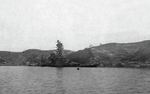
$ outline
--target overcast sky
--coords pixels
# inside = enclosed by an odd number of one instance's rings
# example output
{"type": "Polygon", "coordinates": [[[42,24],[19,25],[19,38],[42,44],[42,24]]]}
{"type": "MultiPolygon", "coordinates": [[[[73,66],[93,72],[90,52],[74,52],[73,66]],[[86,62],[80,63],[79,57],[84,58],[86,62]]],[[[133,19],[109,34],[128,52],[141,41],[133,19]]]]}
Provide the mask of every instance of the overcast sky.
{"type": "Polygon", "coordinates": [[[57,39],[63,42],[64,48],[72,50],[76,50],[83,49],[91,44],[96,45],[112,42],[117,42],[121,43],[142,41],[150,39],[150,0],[0,0],[0,50],[15,51],[22,51],[28,49],[33,49],[33,48],[37,49],[46,50],[55,49],[55,44],[57,39]]]}

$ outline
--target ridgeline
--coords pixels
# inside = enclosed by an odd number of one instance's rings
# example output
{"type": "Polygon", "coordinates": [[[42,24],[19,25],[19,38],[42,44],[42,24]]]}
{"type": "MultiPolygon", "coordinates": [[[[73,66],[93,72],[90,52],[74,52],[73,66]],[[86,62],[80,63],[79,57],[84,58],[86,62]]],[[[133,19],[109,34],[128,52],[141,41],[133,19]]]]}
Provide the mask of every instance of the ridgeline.
{"type": "MultiPolygon", "coordinates": [[[[91,67],[89,66],[98,67],[149,67],[150,65],[150,40],[145,41],[132,43],[110,43],[97,46],[90,47],[85,49],[74,52],[75,51],[65,50],[64,49],[63,54],[65,58],[69,59],[70,63],[71,63],[70,65],[75,63],[76,64],[79,66],[84,67],[91,67]]],[[[45,51],[36,49],[31,49],[21,52],[14,52],[4,51],[0,51],[0,65],[11,66],[26,66],[31,65],[36,66],[40,63],[43,63],[41,59],[45,60],[49,60],[48,59],[52,53],[53,53],[57,50],[49,50],[45,51]]]]}

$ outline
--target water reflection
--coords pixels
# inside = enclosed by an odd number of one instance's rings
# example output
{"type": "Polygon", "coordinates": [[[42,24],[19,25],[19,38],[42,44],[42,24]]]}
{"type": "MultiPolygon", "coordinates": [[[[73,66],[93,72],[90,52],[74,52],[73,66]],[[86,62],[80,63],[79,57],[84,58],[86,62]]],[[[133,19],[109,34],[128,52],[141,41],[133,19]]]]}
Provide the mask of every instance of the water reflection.
{"type": "Polygon", "coordinates": [[[55,82],[56,86],[55,85],[56,90],[57,91],[53,93],[56,94],[66,94],[66,91],[63,85],[63,68],[56,68],[56,78],[55,82]]]}

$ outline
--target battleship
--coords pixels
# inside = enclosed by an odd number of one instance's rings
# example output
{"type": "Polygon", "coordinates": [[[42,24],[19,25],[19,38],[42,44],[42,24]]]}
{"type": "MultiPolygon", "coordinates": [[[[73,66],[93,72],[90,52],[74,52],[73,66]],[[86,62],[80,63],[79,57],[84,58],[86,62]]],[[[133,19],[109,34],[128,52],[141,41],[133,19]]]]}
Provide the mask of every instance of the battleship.
{"type": "MultiPolygon", "coordinates": [[[[63,52],[64,48],[62,43],[58,40],[57,39],[56,46],[57,48],[55,52],[51,53],[50,55],[46,61],[45,61],[42,57],[40,66],[44,66],[57,67],[69,67],[72,62],[70,61],[72,60],[70,60],[63,55],[63,52]]],[[[78,64],[73,64],[73,66],[78,66],[78,64]]]]}

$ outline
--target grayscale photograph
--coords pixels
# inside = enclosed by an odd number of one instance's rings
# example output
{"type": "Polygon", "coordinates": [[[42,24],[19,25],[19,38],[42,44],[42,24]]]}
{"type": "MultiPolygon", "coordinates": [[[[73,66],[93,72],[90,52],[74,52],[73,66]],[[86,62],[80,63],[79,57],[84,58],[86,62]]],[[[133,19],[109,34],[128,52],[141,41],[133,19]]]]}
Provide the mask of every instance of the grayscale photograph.
{"type": "Polygon", "coordinates": [[[150,0],[0,0],[0,94],[150,94],[150,0]]]}

